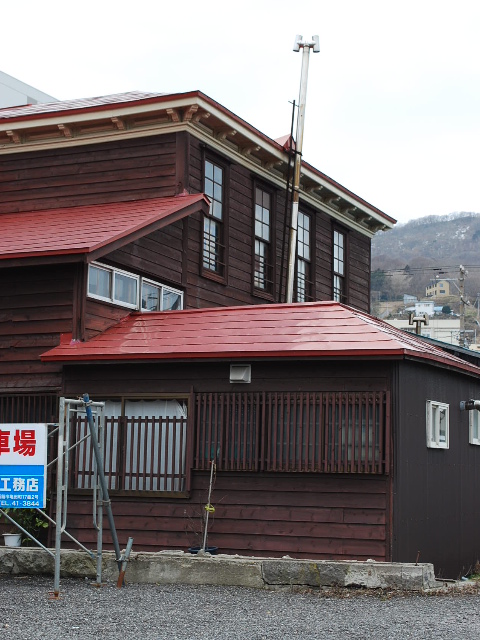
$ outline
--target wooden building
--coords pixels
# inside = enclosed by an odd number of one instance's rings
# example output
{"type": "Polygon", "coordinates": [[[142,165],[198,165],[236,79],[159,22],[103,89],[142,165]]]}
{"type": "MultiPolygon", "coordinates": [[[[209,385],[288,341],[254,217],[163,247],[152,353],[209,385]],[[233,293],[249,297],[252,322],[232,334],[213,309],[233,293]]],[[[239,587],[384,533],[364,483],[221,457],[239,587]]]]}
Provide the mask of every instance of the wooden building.
{"type": "MultiPolygon", "coordinates": [[[[474,492],[478,442],[468,441],[468,414],[459,415],[458,402],[476,396],[479,369],[369,317],[370,243],[374,232],[393,226],[393,220],[304,161],[302,169],[295,291],[296,305],[284,305],[289,201],[286,196],[293,163],[290,139],[272,140],[200,92],[171,95],[137,93],[0,110],[0,422],[56,421],[58,396],[85,393],[107,403],[108,476],[120,531],[134,533],[136,548],[187,547],[195,541],[187,535],[204,501],[211,458],[217,461],[215,496],[217,511],[211,538],[223,551],[304,557],[415,560],[417,553],[451,574],[477,559],[475,510],[458,511],[474,492]],[[443,438],[445,419],[450,416],[449,450],[436,434],[436,446],[425,446],[425,413],[443,438]],[[453,515],[447,528],[438,511],[447,504],[453,515]],[[457,549],[453,538],[458,534],[463,544],[457,549]]],[[[90,475],[89,449],[85,446],[72,461],[73,525],[86,542],[93,543],[86,529],[90,475]]]]}
{"type": "MultiPolygon", "coordinates": [[[[5,406],[51,402],[38,394],[57,396],[61,383],[60,367],[40,363],[39,354],[58,343],[61,334],[71,333],[75,340],[85,340],[137,309],[190,308],[285,301],[288,206],[287,189],[293,158],[288,139],[275,142],[200,92],[160,95],[134,92],[115,96],[0,109],[0,420],[10,415],[5,406]],[[212,206],[197,196],[206,193],[212,206]]],[[[302,171],[295,297],[299,301],[337,299],[363,310],[369,309],[370,239],[377,230],[392,227],[394,220],[304,162],[302,171]]]]}
{"type": "MultiPolygon", "coordinates": [[[[455,577],[468,571],[480,557],[480,513],[474,506],[480,459],[479,413],[460,411],[460,401],[480,397],[480,368],[366,314],[334,301],[291,305],[267,305],[146,314],[137,313],[88,342],[67,342],[41,356],[45,362],[58,362],[64,365],[64,392],[69,398],[94,389],[96,400],[105,401],[109,417],[106,430],[107,474],[115,501],[116,520],[122,539],[131,534],[142,549],[186,548],[195,543],[194,531],[206,502],[211,459],[216,461],[217,471],[212,503],[217,507],[209,541],[227,553],[331,559],[350,558],[434,563],[438,576],[455,577]]],[[[81,539],[96,543],[90,524],[91,451],[83,447],[71,461],[73,495],[70,523],[81,539]]],[[[86,426],[79,424],[77,436],[82,437],[86,426]]]]}

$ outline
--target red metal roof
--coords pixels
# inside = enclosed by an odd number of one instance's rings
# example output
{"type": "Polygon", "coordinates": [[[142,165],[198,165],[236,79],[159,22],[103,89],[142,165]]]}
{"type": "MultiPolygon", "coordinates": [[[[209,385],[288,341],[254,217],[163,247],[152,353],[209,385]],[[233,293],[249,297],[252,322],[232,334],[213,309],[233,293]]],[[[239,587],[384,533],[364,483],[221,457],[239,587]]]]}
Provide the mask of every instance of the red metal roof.
{"type": "Polygon", "coordinates": [[[17,213],[0,214],[0,260],[44,256],[90,253],[122,239],[128,242],[135,233],[143,230],[147,233],[154,229],[169,223],[174,219],[188,215],[203,205],[208,206],[208,199],[202,194],[196,194],[123,202],[111,203],[17,213]]]}
{"type": "Polygon", "coordinates": [[[63,344],[43,354],[42,360],[72,362],[89,361],[176,360],[187,359],[204,360],[215,359],[296,358],[313,357],[317,358],[346,357],[408,357],[431,361],[479,375],[480,369],[424,341],[418,337],[395,328],[380,320],[336,302],[318,302],[302,304],[285,304],[210,308],[206,309],[155,313],[133,313],[119,323],[88,342],[63,344]]]}
{"type": "Polygon", "coordinates": [[[0,119],[9,119],[26,116],[33,116],[41,114],[51,114],[68,111],[68,112],[91,107],[99,107],[119,104],[159,97],[166,94],[133,91],[124,93],[81,99],[74,99],[62,101],[24,105],[0,109],[0,119]]]}

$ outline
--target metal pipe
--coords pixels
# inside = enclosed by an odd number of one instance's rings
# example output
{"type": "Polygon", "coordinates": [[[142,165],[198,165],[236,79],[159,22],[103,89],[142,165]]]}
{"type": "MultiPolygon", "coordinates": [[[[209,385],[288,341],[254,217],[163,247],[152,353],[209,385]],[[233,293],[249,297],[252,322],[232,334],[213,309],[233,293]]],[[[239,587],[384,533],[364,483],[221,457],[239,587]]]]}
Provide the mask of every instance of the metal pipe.
{"type": "Polygon", "coordinates": [[[108,489],[104,473],[104,467],[103,458],[101,454],[98,441],[88,394],[83,394],[83,400],[85,407],[87,419],[90,429],[92,445],[97,465],[98,475],[103,496],[103,503],[106,509],[114,547],[116,555],[116,560],[120,571],[121,565],[122,557],[117,536],[108,489]]]}
{"type": "Polygon", "coordinates": [[[32,535],[6,513],[2,510],[0,510],[0,514],[10,521],[17,528],[26,535],[49,554],[54,558],[54,553],[49,549],[47,548],[32,535]]]}
{"type": "Polygon", "coordinates": [[[121,588],[125,583],[124,579],[127,565],[133,544],[133,539],[131,536],[128,540],[125,552],[123,558],[121,569],[118,577],[117,584],[117,588],[121,588]]]}
{"type": "Polygon", "coordinates": [[[56,522],[55,545],[54,572],[54,587],[53,594],[55,598],[59,597],[60,572],[61,550],[61,534],[63,495],[63,469],[64,447],[65,415],[65,398],[61,397],[59,405],[59,425],[57,449],[57,459],[56,506],[56,522]]]}
{"type": "Polygon", "coordinates": [[[295,43],[294,50],[297,51],[301,48],[303,49],[298,113],[297,118],[297,131],[295,143],[295,159],[293,185],[292,210],[291,221],[288,264],[286,301],[290,304],[293,300],[295,262],[297,247],[297,237],[300,179],[303,142],[306,99],[310,48],[313,48],[315,53],[319,50],[318,45],[318,36],[314,36],[313,42],[303,42],[302,36],[297,36],[295,43]]]}
{"type": "Polygon", "coordinates": [[[208,531],[209,515],[214,509],[211,504],[211,496],[213,484],[213,477],[216,464],[213,459],[211,462],[211,468],[209,488],[207,503],[205,506],[206,515],[205,520],[204,536],[203,541],[202,550],[204,553],[207,547],[208,531]]]}

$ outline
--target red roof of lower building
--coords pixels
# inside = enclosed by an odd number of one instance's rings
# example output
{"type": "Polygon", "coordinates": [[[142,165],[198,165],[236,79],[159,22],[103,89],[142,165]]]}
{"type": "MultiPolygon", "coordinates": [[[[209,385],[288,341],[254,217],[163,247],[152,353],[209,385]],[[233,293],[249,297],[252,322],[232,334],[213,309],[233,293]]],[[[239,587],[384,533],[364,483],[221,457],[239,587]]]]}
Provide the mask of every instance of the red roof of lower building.
{"type": "Polygon", "coordinates": [[[126,244],[140,235],[144,235],[202,208],[207,211],[208,201],[204,194],[187,195],[170,197],[53,209],[18,213],[8,213],[0,214],[0,260],[74,254],[89,254],[118,242],[126,244]]]}
{"type": "Polygon", "coordinates": [[[378,319],[336,302],[317,302],[300,304],[284,304],[213,308],[159,313],[133,313],[118,324],[87,342],[63,344],[43,354],[42,360],[72,362],[171,360],[187,360],[281,358],[383,357],[414,358],[429,361],[480,375],[480,368],[448,353],[416,336],[397,329],[378,319]]]}

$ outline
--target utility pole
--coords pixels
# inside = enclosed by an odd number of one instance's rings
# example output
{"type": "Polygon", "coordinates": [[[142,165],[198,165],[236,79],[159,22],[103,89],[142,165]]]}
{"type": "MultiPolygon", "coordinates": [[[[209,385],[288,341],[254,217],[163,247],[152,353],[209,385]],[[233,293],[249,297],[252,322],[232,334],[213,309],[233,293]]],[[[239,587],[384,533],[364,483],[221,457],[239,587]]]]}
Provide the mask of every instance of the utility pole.
{"type": "Polygon", "coordinates": [[[287,303],[291,303],[293,299],[294,280],[298,221],[299,194],[302,153],[305,111],[307,86],[310,48],[314,53],[319,52],[319,36],[313,36],[311,42],[303,41],[303,35],[297,35],[295,41],[293,50],[297,52],[303,49],[300,88],[299,103],[297,119],[297,130],[295,142],[295,157],[293,187],[292,207],[291,226],[290,231],[286,299],[287,303]]]}
{"type": "Polygon", "coordinates": [[[465,284],[465,277],[468,273],[462,265],[460,265],[459,270],[458,286],[460,294],[460,327],[459,346],[464,347],[466,346],[465,335],[465,305],[466,303],[464,298],[465,284]]]}

